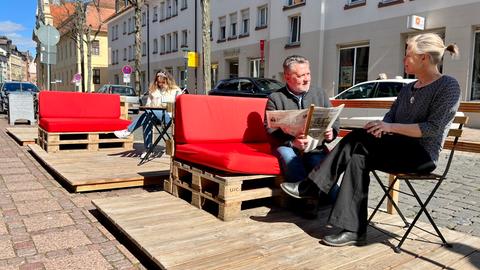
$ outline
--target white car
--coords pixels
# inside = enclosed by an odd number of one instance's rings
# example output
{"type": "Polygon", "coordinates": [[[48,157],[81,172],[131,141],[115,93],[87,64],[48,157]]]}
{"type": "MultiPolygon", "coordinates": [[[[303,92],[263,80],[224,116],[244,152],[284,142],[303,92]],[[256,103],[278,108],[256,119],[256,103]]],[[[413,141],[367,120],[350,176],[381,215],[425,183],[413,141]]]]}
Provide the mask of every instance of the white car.
{"type": "Polygon", "coordinates": [[[383,80],[375,80],[363,82],[355,85],[345,90],[334,97],[333,99],[377,99],[394,100],[403,86],[409,83],[416,81],[416,79],[385,79],[383,80]]]}
{"type": "MultiPolygon", "coordinates": [[[[375,80],[363,82],[355,85],[349,88],[332,98],[332,100],[350,100],[354,99],[359,100],[367,100],[390,101],[395,100],[402,87],[407,84],[415,81],[415,79],[385,79],[383,80],[375,80]]],[[[384,108],[350,108],[344,108],[340,116],[340,126],[346,128],[359,128],[364,126],[367,122],[375,120],[381,120],[388,109],[384,108]]]]}
{"type": "Polygon", "coordinates": [[[123,85],[114,85],[106,84],[96,91],[98,93],[118,94],[126,98],[126,102],[129,103],[129,110],[133,111],[134,113],[138,113],[140,104],[140,100],[137,94],[133,88],[129,86],[123,85]]]}

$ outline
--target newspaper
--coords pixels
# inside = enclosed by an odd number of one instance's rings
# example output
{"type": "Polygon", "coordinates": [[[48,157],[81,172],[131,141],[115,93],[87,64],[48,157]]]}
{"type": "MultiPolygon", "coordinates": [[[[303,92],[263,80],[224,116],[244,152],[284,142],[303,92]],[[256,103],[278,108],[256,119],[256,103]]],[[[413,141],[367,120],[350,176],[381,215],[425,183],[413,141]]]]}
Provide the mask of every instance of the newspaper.
{"type": "Polygon", "coordinates": [[[306,123],[309,117],[309,109],[297,110],[284,110],[266,111],[267,125],[270,128],[280,128],[282,131],[295,137],[302,135],[309,135],[311,142],[305,151],[306,152],[312,149],[315,149],[319,142],[323,141],[323,135],[326,130],[332,127],[333,124],[340,114],[344,106],[343,104],[336,107],[313,107],[310,123],[306,123]]]}

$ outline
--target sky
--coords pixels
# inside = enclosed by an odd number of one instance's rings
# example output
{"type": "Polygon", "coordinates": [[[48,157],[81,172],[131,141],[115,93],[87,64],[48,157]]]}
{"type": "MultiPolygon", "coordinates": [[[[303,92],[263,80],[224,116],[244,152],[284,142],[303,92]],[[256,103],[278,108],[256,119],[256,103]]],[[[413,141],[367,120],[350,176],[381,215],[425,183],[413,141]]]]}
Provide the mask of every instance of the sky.
{"type": "Polygon", "coordinates": [[[6,36],[12,40],[14,45],[21,51],[30,50],[31,55],[35,55],[35,44],[32,38],[32,34],[35,23],[35,19],[37,0],[0,0],[0,36],[6,36]]]}

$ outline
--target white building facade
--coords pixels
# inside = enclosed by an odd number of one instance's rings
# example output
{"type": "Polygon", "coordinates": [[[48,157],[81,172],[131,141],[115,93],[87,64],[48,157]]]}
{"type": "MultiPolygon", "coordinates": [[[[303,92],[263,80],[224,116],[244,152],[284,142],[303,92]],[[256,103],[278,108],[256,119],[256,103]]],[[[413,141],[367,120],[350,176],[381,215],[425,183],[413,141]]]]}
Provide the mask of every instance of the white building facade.
{"type": "MultiPolygon", "coordinates": [[[[441,35],[447,43],[456,43],[461,51],[459,59],[444,58],[441,69],[445,73],[456,77],[460,82],[463,100],[480,100],[480,15],[480,0],[441,1],[435,0],[347,0],[341,1],[313,0],[211,0],[212,77],[214,82],[226,78],[240,76],[267,77],[283,80],[282,63],[287,55],[298,54],[310,58],[312,75],[312,86],[325,89],[330,97],[358,82],[374,79],[381,73],[386,73],[388,77],[405,76],[402,63],[405,50],[405,40],[412,35],[425,32],[435,32],[441,35]],[[406,25],[413,14],[424,19],[424,30],[411,29],[406,25]]],[[[184,50],[201,52],[201,8],[198,0],[151,0],[148,6],[149,39],[147,43],[147,22],[142,29],[144,55],[142,59],[142,85],[146,86],[158,69],[165,68],[173,74],[179,84],[183,86],[187,75],[187,88],[203,94],[201,72],[189,67],[185,75],[184,50]],[[147,66],[150,66],[150,75],[148,79],[147,66]]],[[[109,80],[113,83],[123,83],[121,69],[125,64],[134,65],[134,17],[132,9],[120,12],[108,22],[110,50],[109,80]]],[[[145,6],[144,13],[146,18],[147,10],[145,6]]]]}

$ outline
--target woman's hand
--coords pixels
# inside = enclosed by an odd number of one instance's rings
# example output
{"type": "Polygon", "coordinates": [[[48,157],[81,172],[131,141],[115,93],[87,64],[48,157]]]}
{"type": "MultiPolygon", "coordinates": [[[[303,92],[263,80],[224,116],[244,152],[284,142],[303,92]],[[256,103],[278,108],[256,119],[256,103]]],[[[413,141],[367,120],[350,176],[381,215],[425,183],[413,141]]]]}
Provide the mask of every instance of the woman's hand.
{"type": "Polygon", "coordinates": [[[389,123],[378,120],[376,121],[372,121],[367,123],[364,127],[364,130],[365,128],[367,132],[378,138],[379,138],[383,135],[389,133],[391,133],[391,124],[389,123]]]}

